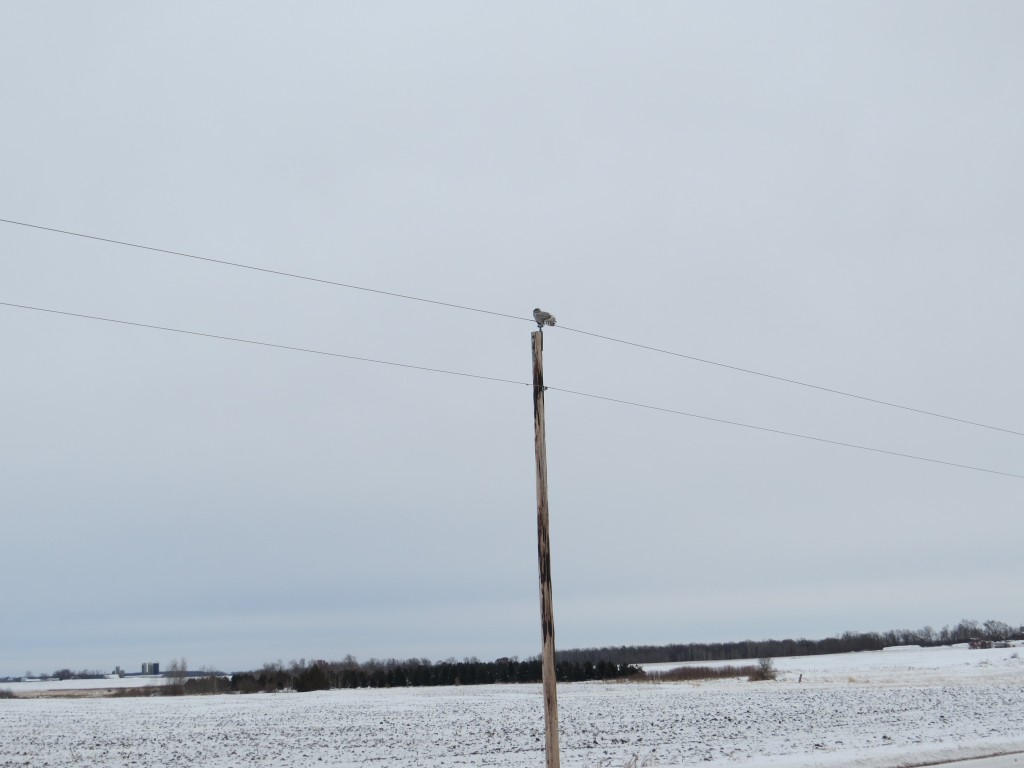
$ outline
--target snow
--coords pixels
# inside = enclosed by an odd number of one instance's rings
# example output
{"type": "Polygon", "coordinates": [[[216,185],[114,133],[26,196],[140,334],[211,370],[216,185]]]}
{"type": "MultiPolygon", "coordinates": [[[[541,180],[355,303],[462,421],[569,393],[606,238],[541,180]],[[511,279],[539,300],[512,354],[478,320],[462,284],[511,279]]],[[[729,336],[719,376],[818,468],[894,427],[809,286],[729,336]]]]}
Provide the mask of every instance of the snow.
{"type": "Polygon", "coordinates": [[[87,690],[155,686],[164,685],[167,681],[163,676],[148,676],[136,675],[121,677],[111,675],[107,677],[96,679],[46,680],[34,679],[16,683],[0,683],[0,688],[8,688],[17,694],[41,691],[64,690],[87,690]]]}
{"type": "MultiPolygon", "coordinates": [[[[776,659],[780,679],[756,684],[742,679],[693,683],[584,683],[559,686],[562,762],[564,768],[622,767],[636,755],[637,765],[787,768],[847,766],[885,768],[1024,751],[1024,662],[1016,649],[937,648],[776,659]]],[[[543,764],[543,706],[539,685],[364,690],[249,695],[110,699],[0,699],[0,766],[240,766],[378,765],[399,768],[453,766],[537,767],[543,764]]]]}
{"type": "MultiPolygon", "coordinates": [[[[853,682],[859,679],[866,683],[880,684],[890,681],[905,685],[936,684],[951,680],[1001,680],[1007,672],[1024,667],[1024,648],[1001,648],[970,650],[966,644],[961,645],[924,648],[917,646],[900,646],[879,651],[813,656],[773,658],[774,665],[780,674],[780,680],[797,679],[802,673],[804,683],[820,682],[824,683],[853,682]]],[[[640,665],[647,670],[664,670],[686,666],[748,666],[757,664],[756,658],[727,661],[648,664],[640,665]]]]}

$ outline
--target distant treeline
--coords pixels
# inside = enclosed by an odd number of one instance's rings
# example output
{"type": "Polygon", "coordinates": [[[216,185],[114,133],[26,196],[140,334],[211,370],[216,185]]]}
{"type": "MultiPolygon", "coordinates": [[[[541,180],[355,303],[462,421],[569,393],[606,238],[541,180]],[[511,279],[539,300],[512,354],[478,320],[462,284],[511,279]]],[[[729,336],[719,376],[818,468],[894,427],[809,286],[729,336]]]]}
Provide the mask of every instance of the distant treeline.
{"type": "Polygon", "coordinates": [[[61,680],[61,681],[74,679],[79,680],[103,679],[107,677],[106,673],[93,670],[86,670],[74,671],[66,668],[54,671],[51,675],[43,674],[35,675],[28,671],[25,676],[11,677],[0,677],[0,682],[21,682],[27,679],[46,681],[53,680],[61,680]]]}
{"type": "MultiPolygon", "coordinates": [[[[323,690],[339,688],[380,688],[493,684],[498,683],[532,683],[541,681],[541,661],[535,658],[521,661],[516,658],[504,658],[489,663],[472,658],[461,661],[449,660],[438,662],[420,659],[356,662],[352,657],[340,662],[317,661],[307,664],[303,661],[286,668],[281,665],[265,665],[261,670],[236,673],[230,678],[230,689],[244,693],[292,689],[299,691],[323,690]]],[[[572,682],[621,678],[640,673],[639,667],[608,661],[563,662],[556,663],[556,676],[559,682],[572,682]]]]}
{"type": "MultiPolygon", "coordinates": [[[[1024,638],[1024,626],[1013,627],[1003,622],[991,620],[981,623],[965,619],[953,627],[891,630],[884,632],[846,632],[839,636],[818,640],[798,639],[678,644],[659,646],[626,646],[564,650],[556,653],[556,676],[559,682],[614,679],[638,675],[641,671],[637,665],[665,662],[725,661],[875,650],[901,645],[938,646],[983,639],[997,642],[1024,638]]],[[[380,688],[541,682],[541,663],[539,659],[502,658],[492,662],[484,662],[474,658],[436,662],[425,659],[357,661],[349,655],[343,662],[294,662],[287,668],[280,664],[266,664],[261,670],[237,673],[230,677],[230,689],[242,692],[270,691],[290,689],[304,691],[338,688],[380,688]]]]}
{"type": "MultiPolygon", "coordinates": [[[[541,682],[541,661],[536,657],[522,661],[515,657],[486,662],[473,658],[435,662],[423,658],[358,661],[350,655],[341,661],[323,661],[265,664],[260,670],[237,672],[230,676],[215,672],[187,672],[184,659],[172,663],[166,685],[119,689],[117,695],[129,696],[290,690],[305,691],[339,688],[380,688],[541,682]]],[[[1024,639],[1024,626],[1012,626],[997,620],[981,622],[964,619],[953,627],[891,630],[884,632],[851,632],[819,640],[797,639],[607,647],[564,650],[556,652],[556,676],[559,683],[634,677],[642,671],[636,665],[669,662],[689,662],[724,661],[879,650],[889,646],[910,645],[935,646],[983,640],[995,643],[1024,639]]],[[[76,673],[64,668],[53,673],[52,679],[101,678],[103,673],[84,670],[76,673]]],[[[25,678],[0,678],[0,682],[19,682],[25,678]]]]}
{"type": "Polygon", "coordinates": [[[674,644],[658,646],[620,646],[563,650],[556,653],[558,663],[574,663],[607,661],[622,664],[645,664],[666,662],[717,661],[828,654],[882,649],[886,647],[904,645],[936,646],[967,642],[976,639],[998,642],[1024,638],[1024,626],[1013,627],[1001,621],[989,620],[982,623],[965,619],[953,627],[945,626],[940,631],[928,626],[918,630],[898,629],[885,632],[846,632],[838,636],[818,640],[794,639],[707,643],[674,644]]]}

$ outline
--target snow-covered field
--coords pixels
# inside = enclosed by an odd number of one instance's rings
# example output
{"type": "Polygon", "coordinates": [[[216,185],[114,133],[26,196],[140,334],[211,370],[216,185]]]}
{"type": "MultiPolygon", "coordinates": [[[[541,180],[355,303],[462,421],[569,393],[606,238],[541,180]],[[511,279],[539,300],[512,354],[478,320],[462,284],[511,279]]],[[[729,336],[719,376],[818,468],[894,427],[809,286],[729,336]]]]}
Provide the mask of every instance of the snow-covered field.
{"type": "MultiPolygon", "coordinates": [[[[755,766],[759,768],[856,765],[861,768],[913,765],[1024,749],[1024,649],[975,650],[942,648],[776,659],[780,680],[761,683],[733,680],[693,683],[584,683],[559,686],[563,767],[623,766],[636,756],[636,765],[755,766]]],[[[543,713],[539,685],[342,691],[172,698],[0,700],[0,766],[382,766],[392,767],[485,766],[543,766],[543,713]]]]}
{"type": "Polygon", "coordinates": [[[161,685],[167,681],[161,676],[148,676],[134,675],[121,678],[112,675],[105,678],[97,679],[75,679],[63,681],[51,680],[30,680],[18,683],[0,683],[0,688],[10,689],[18,694],[29,694],[42,691],[51,691],[55,690],[70,691],[108,690],[115,688],[125,688],[161,685]]]}

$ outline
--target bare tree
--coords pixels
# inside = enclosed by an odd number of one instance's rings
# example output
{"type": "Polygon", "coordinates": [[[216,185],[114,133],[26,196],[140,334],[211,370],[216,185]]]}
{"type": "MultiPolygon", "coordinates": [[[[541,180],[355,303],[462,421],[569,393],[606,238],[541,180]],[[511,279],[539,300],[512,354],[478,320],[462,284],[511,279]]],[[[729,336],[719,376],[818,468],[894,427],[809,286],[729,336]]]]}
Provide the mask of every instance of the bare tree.
{"type": "Polygon", "coordinates": [[[991,619],[984,622],[984,635],[986,639],[996,641],[1004,641],[1009,640],[1013,632],[1012,628],[1007,624],[1001,621],[991,619]]]}
{"type": "Polygon", "coordinates": [[[777,676],[777,671],[774,665],[773,659],[769,657],[763,657],[758,660],[757,670],[747,678],[752,681],[756,680],[759,681],[776,680],[777,676]]]}
{"type": "Polygon", "coordinates": [[[184,693],[187,676],[187,660],[183,657],[179,659],[172,659],[169,666],[167,674],[167,685],[173,688],[173,693],[179,695],[184,693]]]}

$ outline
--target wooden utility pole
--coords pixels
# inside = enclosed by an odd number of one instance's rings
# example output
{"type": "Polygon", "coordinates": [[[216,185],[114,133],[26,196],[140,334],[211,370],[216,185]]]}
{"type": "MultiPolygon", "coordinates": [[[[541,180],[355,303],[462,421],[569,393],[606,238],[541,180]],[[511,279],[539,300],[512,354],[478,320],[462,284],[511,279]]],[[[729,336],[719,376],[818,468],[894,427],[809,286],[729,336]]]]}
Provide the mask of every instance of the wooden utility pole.
{"type": "Polygon", "coordinates": [[[534,403],[537,505],[538,555],[539,564],[542,644],[542,675],[545,710],[545,736],[546,768],[560,768],[555,662],[555,646],[549,535],[548,494],[546,450],[543,369],[543,333],[539,330],[532,333],[533,369],[533,399],[534,403]]]}

